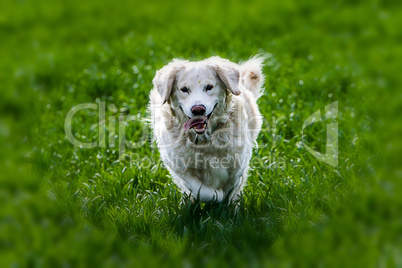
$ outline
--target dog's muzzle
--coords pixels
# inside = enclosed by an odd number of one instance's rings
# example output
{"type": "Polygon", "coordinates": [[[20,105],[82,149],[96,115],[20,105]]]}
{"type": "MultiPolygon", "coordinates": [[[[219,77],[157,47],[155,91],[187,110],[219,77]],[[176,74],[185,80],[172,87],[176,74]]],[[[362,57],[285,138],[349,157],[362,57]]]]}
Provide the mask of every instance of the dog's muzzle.
{"type": "Polygon", "coordinates": [[[197,133],[195,134],[201,135],[205,133],[208,122],[208,121],[210,117],[214,111],[217,105],[216,103],[210,114],[205,116],[195,116],[189,119],[183,126],[183,128],[187,131],[190,129],[195,129],[193,130],[197,133]]]}

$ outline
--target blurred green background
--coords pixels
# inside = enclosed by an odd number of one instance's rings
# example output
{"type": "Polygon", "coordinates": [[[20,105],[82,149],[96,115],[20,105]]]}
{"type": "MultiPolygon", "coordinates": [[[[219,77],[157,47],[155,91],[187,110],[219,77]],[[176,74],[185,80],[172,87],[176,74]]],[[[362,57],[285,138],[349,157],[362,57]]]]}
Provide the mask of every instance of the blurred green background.
{"type": "MultiPolygon", "coordinates": [[[[67,267],[143,265],[158,266],[233,266],[258,265],[295,266],[402,267],[401,138],[402,9],[398,1],[205,1],[200,2],[178,1],[123,2],[101,1],[5,1],[0,6],[0,111],[0,266],[5,267],[67,267]],[[142,135],[141,120],[149,116],[146,110],[154,72],[175,57],[197,60],[216,55],[238,62],[258,53],[268,55],[264,72],[267,77],[265,95],[258,101],[265,121],[251,165],[249,181],[237,211],[231,206],[181,204],[181,196],[165,169],[155,164],[160,156],[151,141],[130,151],[143,161],[133,163],[119,159],[117,147],[84,149],[73,146],[65,137],[64,120],[71,107],[83,103],[106,103],[108,120],[123,115],[137,118],[126,127],[127,139],[136,141],[142,135]],[[335,168],[317,160],[301,146],[303,123],[312,113],[335,101],[339,102],[339,164],[335,168]]],[[[97,110],[83,110],[74,117],[73,131],[78,139],[88,142],[98,140],[97,110]]],[[[309,146],[322,153],[325,149],[326,129],[325,122],[304,129],[304,134],[309,146]]],[[[118,141],[107,126],[107,139],[118,141]]]]}

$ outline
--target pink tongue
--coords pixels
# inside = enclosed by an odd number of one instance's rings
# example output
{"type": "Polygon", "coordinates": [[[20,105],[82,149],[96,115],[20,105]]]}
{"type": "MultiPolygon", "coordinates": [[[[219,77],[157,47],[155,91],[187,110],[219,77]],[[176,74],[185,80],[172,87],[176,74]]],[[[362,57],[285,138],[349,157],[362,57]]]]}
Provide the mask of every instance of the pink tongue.
{"type": "Polygon", "coordinates": [[[183,127],[186,131],[192,128],[196,128],[197,129],[202,128],[206,121],[207,117],[203,116],[205,117],[201,117],[193,118],[189,119],[183,126],[183,127]]]}

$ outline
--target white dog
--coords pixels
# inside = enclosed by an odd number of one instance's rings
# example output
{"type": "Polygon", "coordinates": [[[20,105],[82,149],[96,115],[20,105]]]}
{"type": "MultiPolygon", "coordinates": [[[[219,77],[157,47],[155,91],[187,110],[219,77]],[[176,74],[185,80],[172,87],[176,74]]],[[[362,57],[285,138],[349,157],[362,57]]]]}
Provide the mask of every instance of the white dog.
{"type": "Polygon", "coordinates": [[[213,57],[197,62],[175,59],[157,72],[153,80],[154,88],[150,94],[150,109],[154,135],[163,161],[175,182],[182,191],[201,202],[221,202],[227,195],[231,202],[237,199],[246,182],[248,167],[252,154],[252,149],[262,124],[262,118],[256,102],[263,92],[262,87],[264,80],[262,69],[264,58],[256,56],[241,64],[236,64],[228,60],[217,57],[213,57]]]}

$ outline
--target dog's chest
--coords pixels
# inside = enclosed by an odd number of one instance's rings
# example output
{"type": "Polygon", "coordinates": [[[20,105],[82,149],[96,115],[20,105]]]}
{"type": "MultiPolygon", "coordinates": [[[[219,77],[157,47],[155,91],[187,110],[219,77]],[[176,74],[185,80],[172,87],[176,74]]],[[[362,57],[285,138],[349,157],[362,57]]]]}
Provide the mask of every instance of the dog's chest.
{"type": "Polygon", "coordinates": [[[238,157],[234,150],[222,149],[216,149],[211,150],[204,150],[196,151],[193,156],[189,158],[189,160],[187,168],[193,172],[194,174],[198,174],[199,179],[205,184],[216,189],[223,188],[225,184],[235,179],[233,175],[239,167],[236,157],[238,157]]]}

